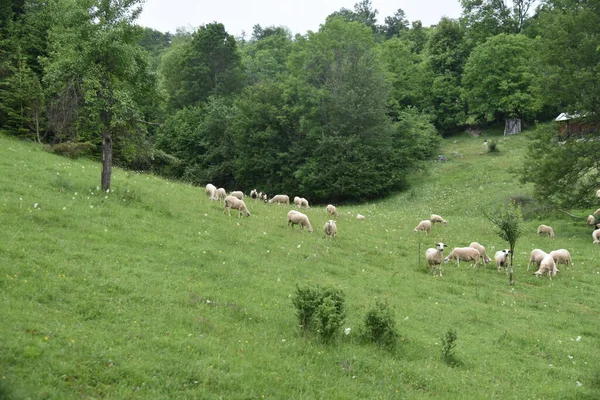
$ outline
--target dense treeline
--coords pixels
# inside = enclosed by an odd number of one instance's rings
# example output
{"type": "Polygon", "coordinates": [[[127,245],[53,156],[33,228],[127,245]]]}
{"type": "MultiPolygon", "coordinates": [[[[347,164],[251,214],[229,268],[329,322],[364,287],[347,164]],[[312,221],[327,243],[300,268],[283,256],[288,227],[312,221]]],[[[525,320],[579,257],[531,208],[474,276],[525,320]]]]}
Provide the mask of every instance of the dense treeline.
{"type": "MultiPolygon", "coordinates": [[[[356,3],[353,10],[343,8],[325,19],[318,32],[292,35],[286,27],[255,27],[250,37],[233,37],[220,22],[203,25],[195,31],[160,32],[134,24],[143,3],[139,0],[11,0],[0,5],[0,127],[13,135],[36,140],[61,153],[97,157],[103,161],[102,188],[109,189],[111,162],[130,168],[149,170],[177,179],[247,190],[255,187],[268,192],[301,193],[315,201],[360,200],[380,196],[405,187],[407,175],[436,153],[440,137],[463,129],[468,125],[498,123],[505,119],[546,120],[563,111],[583,111],[594,116],[600,103],[599,54],[600,4],[576,0],[516,1],[462,0],[463,14],[459,20],[444,18],[435,26],[425,27],[418,21],[409,22],[401,9],[380,24],[369,0],[356,3]]],[[[526,171],[527,180],[544,175],[526,171]]]]}

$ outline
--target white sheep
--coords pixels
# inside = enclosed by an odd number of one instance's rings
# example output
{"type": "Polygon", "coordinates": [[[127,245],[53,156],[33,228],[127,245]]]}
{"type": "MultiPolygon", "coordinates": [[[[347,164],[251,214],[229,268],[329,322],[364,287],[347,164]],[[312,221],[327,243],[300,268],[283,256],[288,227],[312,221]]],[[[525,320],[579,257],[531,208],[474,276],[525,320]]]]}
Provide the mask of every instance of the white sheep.
{"type": "Polygon", "coordinates": [[[230,197],[231,196],[238,198],[239,200],[243,200],[244,196],[243,192],[241,191],[234,191],[230,193],[230,197]]]}
{"type": "Polygon", "coordinates": [[[298,208],[302,207],[301,206],[301,198],[299,196],[295,196],[293,200],[294,205],[298,208]]]}
{"type": "Polygon", "coordinates": [[[449,255],[445,259],[446,264],[451,260],[456,260],[458,268],[460,265],[460,261],[470,261],[474,263],[473,267],[477,267],[480,260],[480,254],[478,250],[470,247],[466,247],[462,248],[454,248],[449,255]]]}
{"type": "Polygon", "coordinates": [[[242,212],[246,214],[248,217],[251,215],[246,206],[243,200],[241,200],[235,197],[230,195],[225,198],[224,205],[224,209],[223,214],[227,209],[229,212],[229,216],[231,216],[231,208],[238,210],[238,218],[241,217],[242,212]]]}
{"type": "Polygon", "coordinates": [[[542,234],[546,234],[550,237],[554,239],[555,235],[553,228],[547,225],[546,225],[543,224],[539,226],[537,230],[538,235],[542,234]]]}
{"type": "Polygon", "coordinates": [[[359,220],[365,220],[365,216],[361,214],[357,214],[356,218],[359,220]]]}
{"type": "Polygon", "coordinates": [[[327,212],[329,215],[338,216],[338,213],[336,207],[330,204],[326,207],[327,212]]]}
{"type": "Polygon", "coordinates": [[[589,215],[587,218],[587,223],[589,226],[593,226],[595,225],[596,217],[595,219],[594,215],[589,215]]]}
{"type": "Polygon", "coordinates": [[[217,189],[214,185],[209,183],[210,184],[207,184],[205,188],[205,192],[209,197],[210,200],[218,200],[217,195],[217,189]]]}
{"type": "Polygon", "coordinates": [[[335,238],[337,234],[337,228],[336,221],[334,220],[328,220],[324,225],[324,230],[325,236],[331,238],[335,238]]]}
{"type": "Polygon", "coordinates": [[[489,263],[492,261],[491,260],[486,253],[486,251],[485,247],[477,242],[472,242],[469,246],[469,247],[474,248],[478,250],[482,258],[484,263],[489,263]]]}
{"type": "Polygon", "coordinates": [[[304,208],[309,209],[310,207],[309,208],[309,203],[307,199],[303,198],[301,198],[300,201],[300,207],[306,207],[304,208]]]}
{"type": "Polygon", "coordinates": [[[252,189],[250,193],[250,198],[254,199],[258,199],[258,193],[256,189],[252,189]]]}
{"type": "Polygon", "coordinates": [[[218,188],[217,191],[217,196],[218,200],[224,200],[226,197],[227,196],[226,191],[224,188],[218,188]]]}
{"type": "Polygon", "coordinates": [[[439,273],[441,278],[442,274],[443,249],[448,246],[443,243],[437,243],[435,248],[428,248],[425,253],[426,259],[431,269],[433,275],[435,276],[436,270],[437,265],[439,265],[439,273]]]}
{"type": "Polygon", "coordinates": [[[549,277],[555,276],[558,271],[556,268],[556,264],[553,258],[550,254],[547,254],[543,259],[540,264],[540,266],[538,270],[533,274],[537,276],[539,276],[538,277],[547,273],[549,277]]]}
{"type": "Polygon", "coordinates": [[[431,229],[431,225],[432,225],[430,220],[423,220],[414,228],[413,232],[425,231],[427,236],[431,229]]]}
{"type": "Polygon", "coordinates": [[[596,192],[596,197],[599,198],[600,198],[600,190],[599,188],[596,192]]]}
{"type": "Polygon", "coordinates": [[[503,267],[507,273],[508,271],[509,255],[512,251],[509,249],[506,249],[498,251],[495,254],[494,259],[496,263],[498,272],[502,272],[501,271],[503,267]]]}
{"type": "Polygon", "coordinates": [[[265,192],[264,194],[262,191],[258,193],[258,198],[266,203],[268,200],[268,196],[265,192]]]}
{"type": "Polygon", "coordinates": [[[530,256],[529,262],[527,267],[527,271],[529,271],[531,265],[534,263],[538,266],[540,265],[543,259],[547,254],[547,253],[540,249],[535,249],[531,251],[530,256]]]}
{"type": "Polygon", "coordinates": [[[271,198],[268,202],[271,203],[284,204],[288,205],[290,204],[289,197],[290,196],[284,195],[275,195],[275,196],[271,198]]]}
{"type": "Polygon", "coordinates": [[[442,223],[443,225],[447,225],[448,223],[445,219],[438,215],[434,214],[432,214],[429,219],[432,223],[442,223]]]}
{"type": "Polygon", "coordinates": [[[595,216],[599,214],[600,214],[600,208],[596,210],[593,214],[595,216]]]}
{"type": "Polygon", "coordinates": [[[599,244],[600,242],[600,229],[597,229],[593,231],[592,235],[593,239],[593,243],[595,244],[599,244]]]}
{"type": "Polygon", "coordinates": [[[556,264],[557,265],[562,264],[566,264],[567,268],[569,265],[573,266],[573,264],[571,256],[569,251],[565,249],[560,249],[558,250],[554,250],[549,253],[553,258],[556,264]]]}
{"type": "Polygon", "coordinates": [[[312,233],[313,229],[307,215],[295,210],[290,210],[287,215],[288,226],[290,226],[293,228],[294,225],[299,225],[301,231],[305,227],[307,228],[308,232],[312,233]]]}

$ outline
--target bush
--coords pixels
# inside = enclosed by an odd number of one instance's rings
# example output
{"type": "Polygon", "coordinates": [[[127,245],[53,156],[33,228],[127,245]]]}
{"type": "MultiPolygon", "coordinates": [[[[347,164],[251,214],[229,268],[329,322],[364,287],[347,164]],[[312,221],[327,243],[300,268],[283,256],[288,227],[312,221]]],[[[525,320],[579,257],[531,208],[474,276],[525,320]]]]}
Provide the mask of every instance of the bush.
{"type": "Polygon", "coordinates": [[[47,151],[51,153],[75,159],[82,157],[91,155],[95,147],[91,142],[65,142],[46,146],[47,151]]]}
{"type": "Polygon", "coordinates": [[[442,343],[442,358],[448,365],[453,366],[457,366],[459,363],[454,353],[454,349],[456,345],[457,336],[456,331],[450,328],[442,338],[441,337],[442,343]]]}
{"type": "Polygon", "coordinates": [[[340,289],[332,288],[323,288],[318,285],[314,287],[301,288],[297,285],[296,296],[291,300],[297,311],[296,314],[301,327],[304,332],[314,331],[325,341],[330,341],[343,324],[345,320],[345,314],[344,297],[343,293],[340,289]]]}
{"type": "Polygon", "coordinates": [[[498,143],[494,140],[490,140],[488,143],[488,152],[491,153],[498,152],[499,150],[497,144],[498,143]]]}
{"type": "Polygon", "coordinates": [[[386,303],[377,302],[374,308],[368,311],[365,317],[364,324],[364,336],[367,341],[374,342],[389,347],[394,347],[399,336],[396,330],[396,325],[393,313],[386,303]]]}

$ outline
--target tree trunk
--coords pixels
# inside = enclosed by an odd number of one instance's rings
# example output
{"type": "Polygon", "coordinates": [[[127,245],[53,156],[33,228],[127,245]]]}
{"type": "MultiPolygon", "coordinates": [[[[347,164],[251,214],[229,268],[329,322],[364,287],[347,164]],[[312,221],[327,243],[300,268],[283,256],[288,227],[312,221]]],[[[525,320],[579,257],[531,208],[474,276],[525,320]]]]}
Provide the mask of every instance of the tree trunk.
{"type": "Polygon", "coordinates": [[[101,185],[102,191],[106,192],[106,191],[110,189],[111,178],[112,168],[112,140],[111,135],[107,133],[103,135],[102,150],[102,162],[101,185]]]}

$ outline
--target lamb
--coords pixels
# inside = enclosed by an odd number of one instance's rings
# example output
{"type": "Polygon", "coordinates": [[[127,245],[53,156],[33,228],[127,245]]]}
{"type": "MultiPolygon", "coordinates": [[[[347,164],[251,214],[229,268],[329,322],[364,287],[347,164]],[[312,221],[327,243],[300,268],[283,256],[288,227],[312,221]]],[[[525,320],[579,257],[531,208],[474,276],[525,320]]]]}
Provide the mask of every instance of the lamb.
{"type": "Polygon", "coordinates": [[[229,216],[231,216],[231,208],[238,210],[238,218],[241,217],[242,212],[246,214],[248,217],[251,215],[246,206],[243,200],[242,200],[230,195],[225,198],[224,205],[224,209],[223,214],[227,209],[229,212],[229,216]]]}
{"type": "Polygon", "coordinates": [[[217,200],[217,189],[214,185],[209,183],[210,184],[207,184],[205,188],[205,192],[209,197],[210,200],[217,200]]]}
{"type": "Polygon", "coordinates": [[[556,268],[556,266],[555,262],[553,258],[550,254],[547,254],[543,259],[540,264],[539,270],[535,272],[534,275],[538,276],[538,277],[546,273],[547,273],[549,277],[555,276],[558,271],[556,268]]]}
{"type": "Polygon", "coordinates": [[[480,254],[483,259],[484,263],[490,263],[491,261],[491,259],[487,256],[485,247],[477,242],[472,242],[469,246],[469,247],[474,248],[478,250],[480,254]]]}
{"type": "Polygon", "coordinates": [[[266,203],[268,200],[268,195],[266,193],[260,192],[258,194],[258,198],[266,203]]]}
{"type": "Polygon", "coordinates": [[[443,225],[447,225],[449,223],[440,216],[435,214],[432,214],[429,220],[433,223],[437,223],[435,222],[442,223],[443,225]]]}
{"type": "Polygon", "coordinates": [[[224,200],[226,197],[227,196],[226,191],[224,188],[218,188],[217,191],[217,196],[218,200],[224,200]]]}
{"type": "Polygon", "coordinates": [[[587,218],[587,223],[589,226],[593,226],[595,225],[596,217],[595,219],[594,215],[589,215],[587,218]]]}
{"type": "Polygon", "coordinates": [[[357,214],[356,218],[359,220],[365,220],[365,216],[361,214],[357,214]]]}
{"type": "Polygon", "coordinates": [[[530,255],[530,259],[527,267],[527,271],[529,271],[530,266],[533,262],[534,263],[538,266],[540,265],[543,259],[547,254],[547,253],[540,249],[535,249],[531,251],[530,255]]]}
{"type": "Polygon", "coordinates": [[[335,216],[337,217],[338,215],[336,207],[330,204],[326,206],[327,214],[335,216]]]}
{"type": "Polygon", "coordinates": [[[276,195],[267,202],[271,203],[284,204],[288,205],[290,204],[289,197],[290,196],[284,195],[276,195]]]}
{"type": "Polygon", "coordinates": [[[327,237],[331,238],[335,238],[337,234],[337,228],[336,221],[334,220],[329,220],[325,223],[324,228],[324,232],[326,236],[327,237]]]}
{"type": "Polygon", "coordinates": [[[511,252],[511,250],[507,249],[503,249],[505,250],[497,251],[495,254],[494,260],[495,260],[497,266],[498,272],[502,272],[501,271],[504,266],[505,272],[508,272],[508,265],[509,261],[508,257],[511,252]]]}
{"type": "Polygon", "coordinates": [[[436,275],[436,266],[439,265],[439,273],[441,278],[442,274],[443,249],[448,246],[443,243],[437,243],[435,248],[428,248],[425,253],[425,256],[428,263],[434,276],[436,275]]]}
{"type": "Polygon", "coordinates": [[[541,234],[546,234],[550,237],[554,239],[555,235],[553,228],[549,226],[543,224],[539,226],[537,231],[538,235],[541,234]]]}
{"type": "Polygon", "coordinates": [[[239,200],[243,200],[244,196],[243,192],[241,191],[234,191],[230,193],[230,197],[231,196],[238,198],[239,200]]]}
{"type": "Polygon", "coordinates": [[[256,189],[252,189],[250,193],[250,197],[253,199],[257,199],[259,197],[258,194],[258,193],[256,189]]]}
{"type": "Polygon", "coordinates": [[[292,229],[294,225],[299,225],[301,231],[305,227],[307,228],[308,232],[312,233],[313,229],[307,215],[295,210],[290,210],[287,215],[288,225],[292,227],[292,229]]]}
{"type": "Polygon", "coordinates": [[[470,261],[474,262],[474,267],[476,267],[480,260],[480,254],[478,250],[471,247],[464,247],[462,248],[454,248],[448,256],[444,260],[447,264],[451,259],[456,260],[458,268],[460,265],[460,260],[465,261],[470,261]]]}
{"type": "Polygon", "coordinates": [[[571,256],[569,251],[565,249],[560,249],[558,250],[554,250],[549,253],[553,258],[556,264],[556,265],[565,263],[567,266],[571,265],[572,268],[573,264],[571,256]]]}
{"type": "Polygon", "coordinates": [[[593,241],[594,244],[599,244],[600,242],[600,229],[597,229],[593,231],[592,236],[594,240],[593,241]]]}
{"type": "Polygon", "coordinates": [[[414,231],[415,233],[419,231],[425,231],[427,236],[430,231],[432,225],[430,220],[422,220],[414,229],[414,231]]]}

